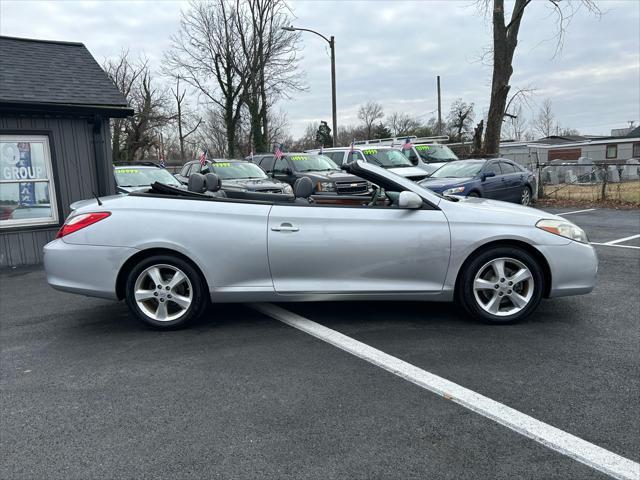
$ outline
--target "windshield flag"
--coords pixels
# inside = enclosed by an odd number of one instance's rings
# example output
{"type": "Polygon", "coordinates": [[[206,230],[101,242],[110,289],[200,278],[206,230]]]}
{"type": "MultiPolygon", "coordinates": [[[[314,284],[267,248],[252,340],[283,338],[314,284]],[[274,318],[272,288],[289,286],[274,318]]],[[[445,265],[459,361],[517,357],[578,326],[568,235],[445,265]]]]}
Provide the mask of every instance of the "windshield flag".
{"type": "Polygon", "coordinates": [[[355,139],[353,139],[350,145],[350,153],[353,153],[355,150],[355,139]]]}
{"type": "Polygon", "coordinates": [[[411,149],[413,146],[411,142],[409,137],[407,137],[404,144],[403,143],[402,149],[405,150],[411,149]]]}
{"type": "Polygon", "coordinates": [[[205,148],[199,158],[199,163],[200,161],[201,166],[203,166],[206,164],[207,156],[207,149],[205,148]]]}
{"type": "Polygon", "coordinates": [[[283,155],[283,153],[281,149],[281,145],[280,144],[276,144],[276,147],[274,153],[275,157],[279,160],[283,155]]]}

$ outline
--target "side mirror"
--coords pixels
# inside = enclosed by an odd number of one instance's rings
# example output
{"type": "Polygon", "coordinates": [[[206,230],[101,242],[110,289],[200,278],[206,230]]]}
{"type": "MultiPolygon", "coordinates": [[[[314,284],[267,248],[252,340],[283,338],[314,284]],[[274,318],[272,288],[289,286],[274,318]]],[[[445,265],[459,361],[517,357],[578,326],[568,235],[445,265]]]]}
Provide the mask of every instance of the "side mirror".
{"type": "Polygon", "coordinates": [[[398,203],[399,208],[410,209],[417,209],[422,208],[423,202],[422,198],[417,194],[413,192],[409,191],[400,192],[398,203]]]}
{"type": "Polygon", "coordinates": [[[286,175],[290,176],[294,174],[293,173],[292,169],[288,167],[288,168],[285,169],[285,171],[286,175]]]}
{"type": "Polygon", "coordinates": [[[481,174],[481,181],[485,182],[484,181],[488,178],[491,177],[495,177],[495,172],[487,172],[481,174]]]}

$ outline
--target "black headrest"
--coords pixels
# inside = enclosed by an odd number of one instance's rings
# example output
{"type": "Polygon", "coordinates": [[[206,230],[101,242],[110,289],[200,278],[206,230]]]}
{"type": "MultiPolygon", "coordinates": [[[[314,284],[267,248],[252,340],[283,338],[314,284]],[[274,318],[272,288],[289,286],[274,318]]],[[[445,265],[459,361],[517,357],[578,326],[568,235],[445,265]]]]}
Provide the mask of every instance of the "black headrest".
{"type": "Polygon", "coordinates": [[[220,178],[217,174],[213,173],[208,173],[204,175],[205,177],[206,188],[208,191],[215,192],[219,191],[221,188],[221,182],[220,178]]]}
{"type": "Polygon", "coordinates": [[[199,173],[195,173],[190,175],[188,182],[188,190],[192,192],[203,193],[206,189],[206,185],[205,176],[199,173]]]}
{"type": "Polygon", "coordinates": [[[296,198],[308,198],[312,195],[313,191],[313,183],[310,178],[306,177],[301,177],[296,180],[293,187],[293,191],[296,198]]]}

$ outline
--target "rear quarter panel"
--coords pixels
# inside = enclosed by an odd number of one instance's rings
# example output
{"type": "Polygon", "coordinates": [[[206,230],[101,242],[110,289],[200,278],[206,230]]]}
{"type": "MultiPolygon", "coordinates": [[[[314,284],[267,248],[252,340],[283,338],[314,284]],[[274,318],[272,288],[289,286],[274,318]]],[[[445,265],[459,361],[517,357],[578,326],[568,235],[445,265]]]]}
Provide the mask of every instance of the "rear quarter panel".
{"type": "Polygon", "coordinates": [[[272,287],[269,270],[266,239],[268,215],[271,206],[267,205],[201,200],[129,196],[118,202],[112,202],[99,209],[86,207],[78,212],[107,210],[111,212],[111,216],[89,227],[64,237],[65,243],[127,247],[134,248],[138,251],[155,248],[173,249],[189,258],[201,268],[211,290],[221,287],[272,287]]]}

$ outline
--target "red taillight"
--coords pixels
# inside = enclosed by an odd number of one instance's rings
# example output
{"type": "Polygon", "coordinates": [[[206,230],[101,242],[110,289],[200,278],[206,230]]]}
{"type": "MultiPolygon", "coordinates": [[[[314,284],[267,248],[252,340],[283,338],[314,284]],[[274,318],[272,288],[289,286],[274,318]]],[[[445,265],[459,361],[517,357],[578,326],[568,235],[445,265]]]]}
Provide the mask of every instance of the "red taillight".
{"type": "Polygon", "coordinates": [[[93,224],[111,215],[111,212],[94,212],[92,213],[82,214],[74,216],[67,220],[57,233],[56,238],[60,238],[93,224]]]}

